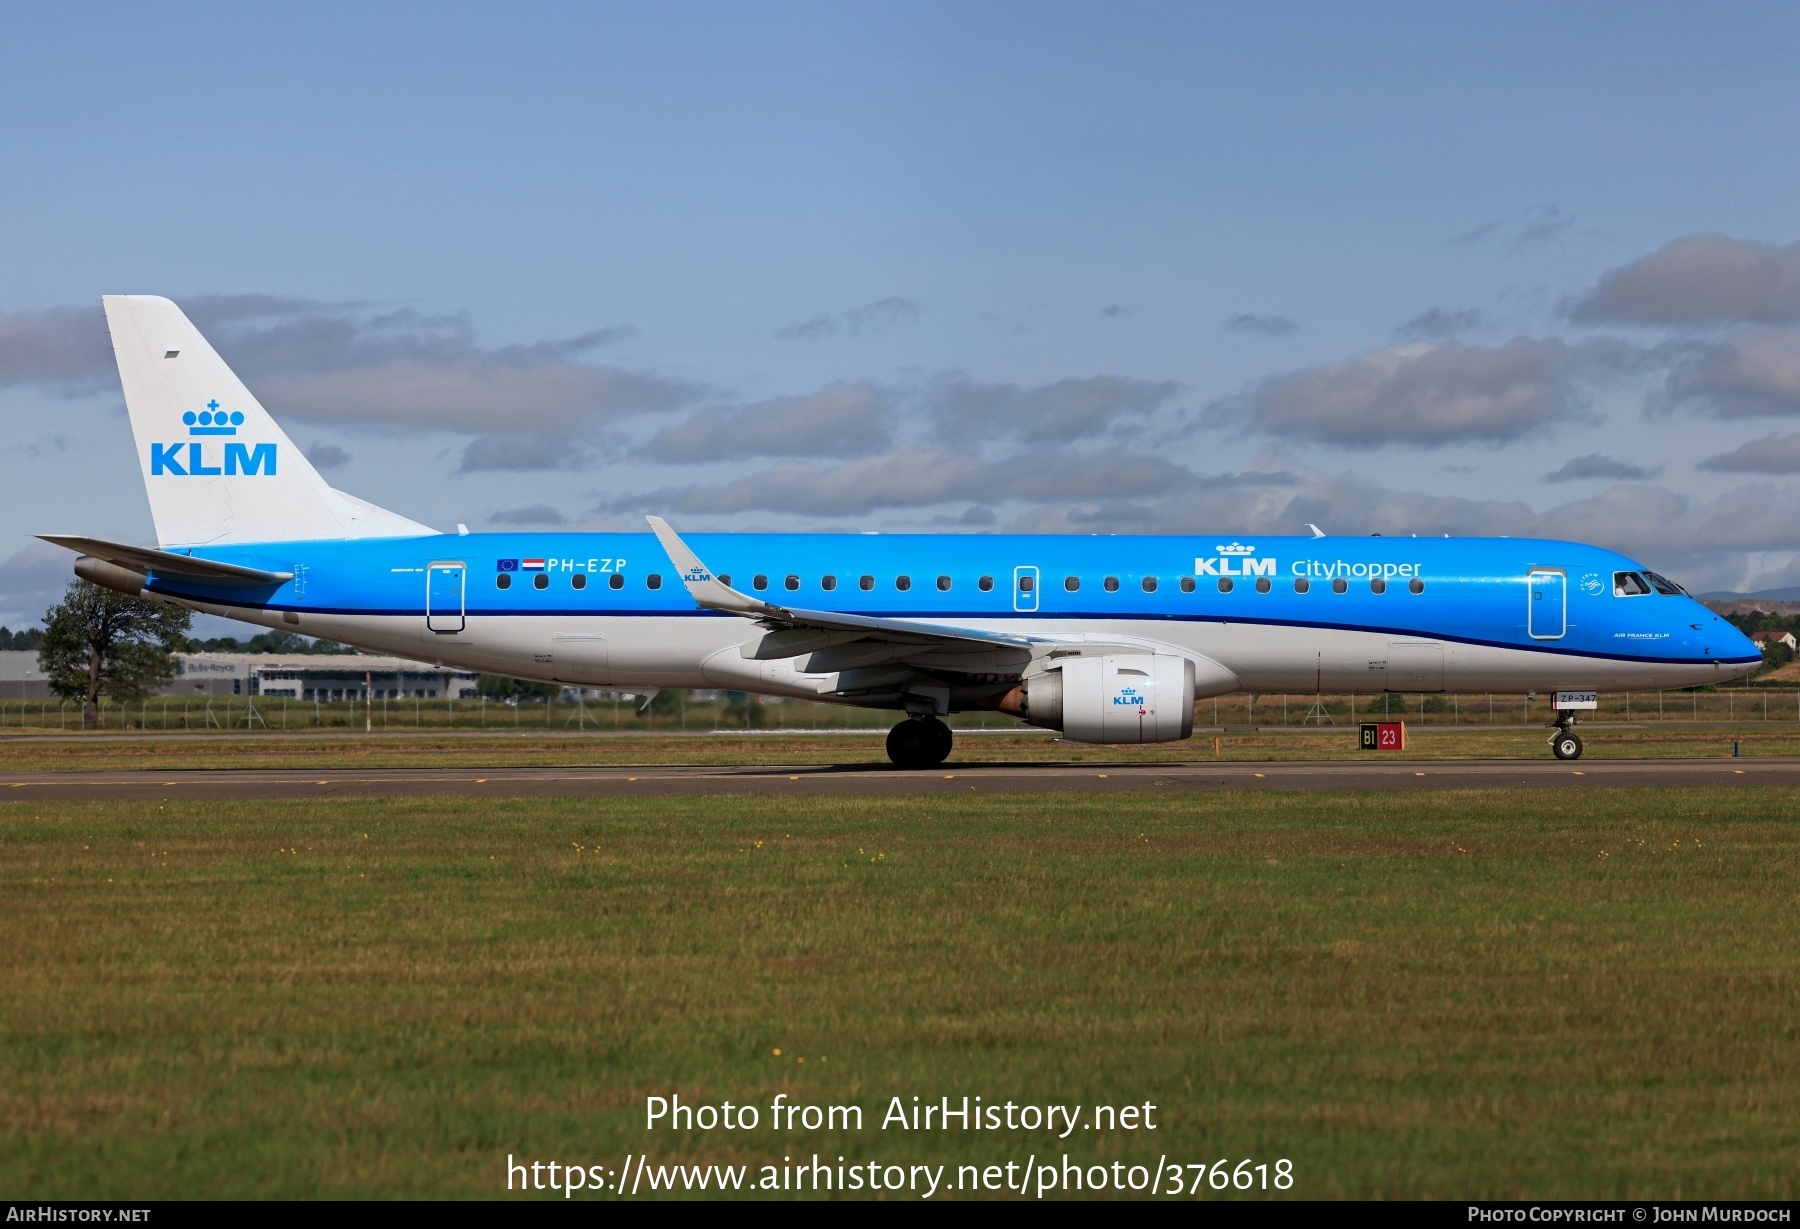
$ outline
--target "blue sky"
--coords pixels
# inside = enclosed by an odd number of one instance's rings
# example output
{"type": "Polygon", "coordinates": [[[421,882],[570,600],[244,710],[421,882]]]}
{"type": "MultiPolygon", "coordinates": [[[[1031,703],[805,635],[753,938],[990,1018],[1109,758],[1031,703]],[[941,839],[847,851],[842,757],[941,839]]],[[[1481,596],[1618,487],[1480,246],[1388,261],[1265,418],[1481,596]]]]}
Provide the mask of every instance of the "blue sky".
{"type": "Polygon", "coordinates": [[[1793,528],[1800,510],[1800,162],[1792,157],[1800,15],[1787,6],[911,5],[8,7],[0,17],[0,318],[0,622],[30,622],[67,578],[67,555],[30,541],[41,530],[153,539],[97,311],[101,293],[164,293],[182,303],[338,486],[433,525],[634,527],[655,511],[686,527],[1186,532],[1541,533],[1613,544],[1704,590],[1800,585],[1793,528]]]}

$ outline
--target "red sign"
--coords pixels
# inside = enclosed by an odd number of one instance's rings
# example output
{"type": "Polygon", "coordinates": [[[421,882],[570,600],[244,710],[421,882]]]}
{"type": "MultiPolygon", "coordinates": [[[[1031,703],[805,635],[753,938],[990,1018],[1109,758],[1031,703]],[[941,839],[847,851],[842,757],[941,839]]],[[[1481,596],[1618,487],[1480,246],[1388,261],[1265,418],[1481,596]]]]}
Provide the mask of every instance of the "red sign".
{"type": "Polygon", "coordinates": [[[1374,751],[1400,751],[1405,749],[1405,722],[1373,722],[1362,724],[1360,728],[1360,745],[1362,749],[1374,751]]]}

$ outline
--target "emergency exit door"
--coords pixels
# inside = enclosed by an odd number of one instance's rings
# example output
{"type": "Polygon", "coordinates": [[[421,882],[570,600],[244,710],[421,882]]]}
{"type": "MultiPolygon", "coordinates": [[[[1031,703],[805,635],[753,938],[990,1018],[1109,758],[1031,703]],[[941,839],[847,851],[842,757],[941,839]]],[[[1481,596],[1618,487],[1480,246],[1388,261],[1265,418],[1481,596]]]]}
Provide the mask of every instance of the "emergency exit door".
{"type": "Polygon", "coordinates": [[[1528,576],[1528,631],[1531,638],[1541,640],[1562,638],[1566,630],[1566,576],[1561,570],[1533,569],[1528,576]]]}
{"type": "Polygon", "coordinates": [[[1039,568],[1034,565],[1023,565],[1015,568],[1014,585],[1014,610],[1022,612],[1035,612],[1039,605],[1038,585],[1039,577],[1039,568]]]}
{"type": "Polygon", "coordinates": [[[440,634],[460,633],[465,627],[465,589],[466,567],[462,562],[430,563],[427,572],[426,624],[429,631],[440,634]]]}

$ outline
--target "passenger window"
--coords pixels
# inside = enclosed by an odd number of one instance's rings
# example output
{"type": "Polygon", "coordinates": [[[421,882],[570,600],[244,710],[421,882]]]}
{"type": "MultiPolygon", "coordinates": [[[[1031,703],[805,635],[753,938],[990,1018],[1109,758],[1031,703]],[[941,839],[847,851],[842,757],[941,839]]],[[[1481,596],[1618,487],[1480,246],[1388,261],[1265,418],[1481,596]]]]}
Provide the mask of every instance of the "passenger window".
{"type": "Polygon", "coordinates": [[[1634,572],[1620,571],[1613,574],[1613,586],[1615,596],[1631,597],[1651,594],[1652,590],[1645,580],[1634,572]]]}
{"type": "Polygon", "coordinates": [[[1021,574],[1018,578],[1018,588],[1021,593],[1027,593],[1033,591],[1034,587],[1034,577],[1028,574],[1021,574]]]}
{"type": "Polygon", "coordinates": [[[871,575],[864,575],[859,578],[859,588],[863,591],[872,591],[875,585],[875,578],[871,575]]]}
{"type": "Polygon", "coordinates": [[[895,579],[896,589],[903,592],[911,590],[911,581],[910,576],[902,574],[895,579]]]}
{"type": "Polygon", "coordinates": [[[1372,593],[1379,595],[1385,593],[1386,587],[1386,580],[1380,577],[1371,578],[1370,587],[1372,593]]]}
{"type": "Polygon", "coordinates": [[[1104,590],[1110,593],[1119,591],[1119,582],[1117,577],[1111,576],[1104,577],[1103,586],[1104,590]]]}
{"type": "Polygon", "coordinates": [[[1414,578],[1409,581],[1408,587],[1409,592],[1416,595],[1424,592],[1425,585],[1422,579],[1414,578]]]}
{"type": "Polygon", "coordinates": [[[940,575],[936,581],[936,586],[939,591],[949,591],[952,586],[952,581],[950,577],[946,575],[940,575]]]}
{"type": "Polygon", "coordinates": [[[549,579],[547,574],[540,572],[533,577],[533,587],[540,590],[547,589],[549,583],[549,579]]]}
{"type": "Polygon", "coordinates": [[[1179,586],[1182,593],[1193,593],[1197,587],[1193,577],[1185,576],[1180,579],[1179,586]]]}
{"type": "Polygon", "coordinates": [[[576,590],[581,590],[585,588],[587,583],[587,578],[585,574],[581,573],[576,573],[571,578],[571,587],[576,590]]]}
{"type": "Polygon", "coordinates": [[[1347,592],[1347,582],[1343,577],[1338,577],[1333,579],[1331,587],[1334,593],[1341,594],[1347,592]]]}
{"type": "Polygon", "coordinates": [[[1686,591],[1679,585],[1656,573],[1646,571],[1644,575],[1661,595],[1684,595],[1686,591]]]}
{"type": "Polygon", "coordinates": [[[510,588],[512,580],[511,574],[507,573],[498,573],[495,580],[496,588],[502,590],[506,590],[510,588]]]}
{"type": "Polygon", "coordinates": [[[1270,592],[1272,586],[1270,580],[1266,577],[1257,577],[1255,584],[1255,588],[1258,593],[1266,593],[1270,592]]]}
{"type": "Polygon", "coordinates": [[[1233,581],[1230,577],[1220,577],[1217,583],[1217,588],[1220,593],[1228,593],[1232,592],[1234,586],[1233,581]]]}
{"type": "Polygon", "coordinates": [[[752,586],[755,590],[761,591],[767,589],[768,580],[767,576],[763,574],[753,575],[752,586]]]}
{"type": "Polygon", "coordinates": [[[994,584],[993,577],[986,575],[982,575],[978,580],[978,589],[982,592],[990,592],[993,588],[994,584]]]}
{"type": "Polygon", "coordinates": [[[827,575],[822,577],[820,582],[822,590],[828,592],[834,591],[837,585],[837,581],[835,575],[827,575]]]}
{"type": "Polygon", "coordinates": [[[614,572],[609,576],[609,587],[614,590],[621,590],[625,584],[625,578],[622,573],[614,572]]]}
{"type": "Polygon", "coordinates": [[[660,590],[662,583],[661,574],[653,573],[646,576],[646,587],[651,590],[660,590]]]}
{"type": "Polygon", "coordinates": [[[1294,591],[1299,594],[1305,594],[1309,592],[1310,587],[1310,583],[1308,579],[1304,577],[1296,577],[1294,581],[1294,591]]]}
{"type": "Polygon", "coordinates": [[[716,578],[721,584],[729,588],[731,585],[731,578],[729,574],[719,574],[716,578]]]}
{"type": "Polygon", "coordinates": [[[800,586],[800,578],[796,575],[790,574],[785,577],[784,582],[785,589],[789,591],[797,591],[800,586]]]}
{"type": "Polygon", "coordinates": [[[1141,582],[1141,586],[1144,592],[1148,593],[1152,593],[1156,592],[1158,585],[1158,581],[1156,577],[1152,576],[1145,576],[1141,582]]]}
{"type": "Polygon", "coordinates": [[[1071,592],[1077,592],[1080,587],[1080,581],[1078,577],[1072,576],[1065,577],[1064,586],[1066,591],[1071,592]]]}

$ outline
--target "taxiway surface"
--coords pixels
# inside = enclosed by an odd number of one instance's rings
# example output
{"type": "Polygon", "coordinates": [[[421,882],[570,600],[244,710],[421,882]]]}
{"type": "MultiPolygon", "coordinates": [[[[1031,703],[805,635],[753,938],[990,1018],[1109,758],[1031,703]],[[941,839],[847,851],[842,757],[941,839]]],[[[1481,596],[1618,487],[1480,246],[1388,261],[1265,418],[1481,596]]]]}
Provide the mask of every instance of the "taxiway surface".
{"type": "Polygon", "coordinates": [[[1269,789],[1321,790],[1517,788],[1576,789],[1598,786],[1800,785],[1800,757],[1748,759],[1576,761],[1428,760],[1155,763],[1141,764],[950,763],[930,771],[908,772],[877,765],[470,768],[417,768],[330,770],[80,771],[0,774],[0,797],[8,800],[257,799],[444,795],[576,797],[642,797],[741,794],[932,794],[974,792],[1269,789]]]}

